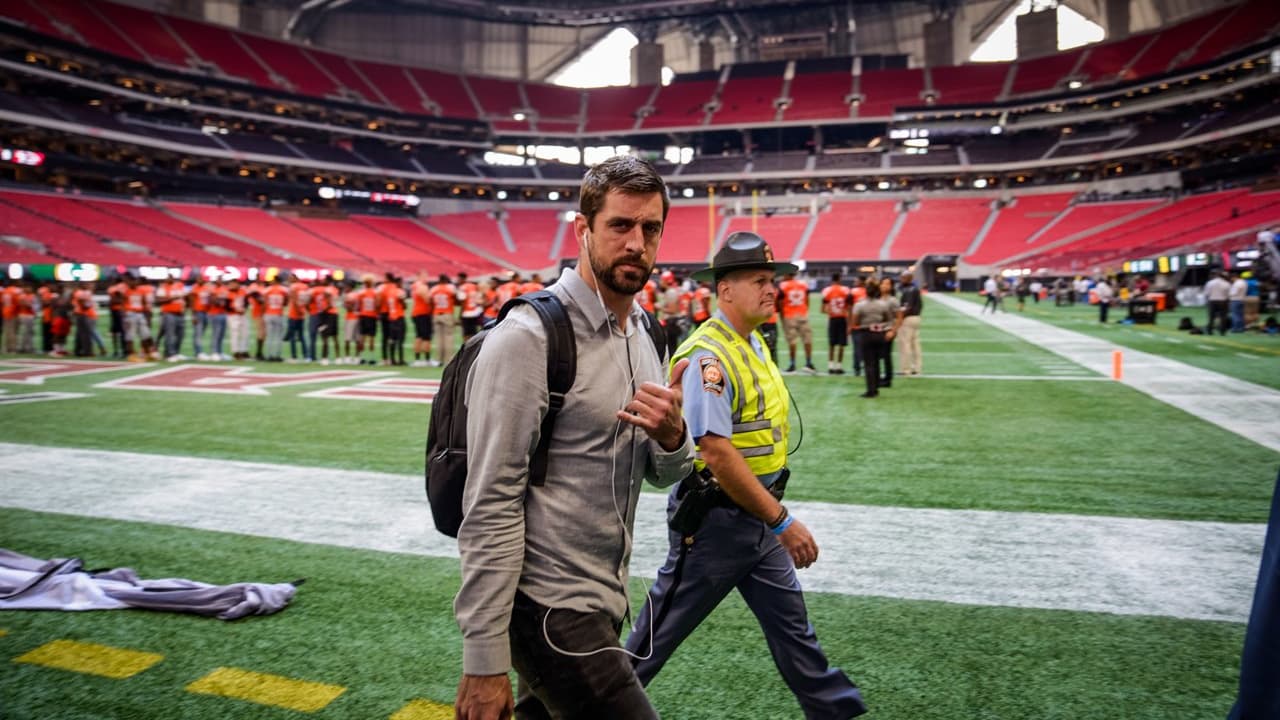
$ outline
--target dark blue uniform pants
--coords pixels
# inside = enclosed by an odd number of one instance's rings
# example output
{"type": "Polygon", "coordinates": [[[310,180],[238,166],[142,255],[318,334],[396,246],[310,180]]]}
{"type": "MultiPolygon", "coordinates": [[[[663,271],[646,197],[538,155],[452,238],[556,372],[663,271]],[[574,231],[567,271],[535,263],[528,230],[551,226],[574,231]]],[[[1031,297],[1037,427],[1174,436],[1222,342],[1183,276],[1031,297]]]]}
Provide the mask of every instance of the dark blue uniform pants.
{"type": "MultiPolygon", "coordinates": [[[[669,608],[658,627],[651,626],[670,592],[682,537],[670,532],[670,552],[627,642],[627,650],[647,659],[636,661],[636,674],[646,686],[683,641],[736,587],[762,628],[775,664],[809,720],[844,720],[866,712],[859,691],[842,670],[830,667],[808,618],[803,594],[790,556],[762,522],[738,508],[717,507],[710,510],[695,536],[669,608]]],[[[675,507],[672,499],[667,512],[675,507]]]]}
{"type": "Polygon", "coordinates": [[[1229,720],[1266,720],[1280,717],[1280,477],[1278,477],[1273,499],[1269,525],[1264,545],[1260,569],[1243,648],[1238,697],[1235,705],[1229,715],[1229,720]]]}

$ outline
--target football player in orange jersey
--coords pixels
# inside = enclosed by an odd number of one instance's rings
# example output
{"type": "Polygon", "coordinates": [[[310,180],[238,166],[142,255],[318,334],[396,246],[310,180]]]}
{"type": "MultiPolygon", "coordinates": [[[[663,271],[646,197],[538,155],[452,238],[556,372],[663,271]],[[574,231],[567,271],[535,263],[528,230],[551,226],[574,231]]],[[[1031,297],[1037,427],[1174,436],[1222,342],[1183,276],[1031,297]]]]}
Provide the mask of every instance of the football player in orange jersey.
{"type": "Polygon", "coordinates": [[[456,308],[458,303],[458,291],[446,274],[441,274],[438,282],[430,291],[433,309],[433,333],[441,365],[446,365],[453,356],[454,348],[454,337],[457,326],[456,308]]]}
{"type": "Polygon", "coordinates": [[[779,285],[782,296],[782,316],[784,332],[789,350],[789,364],[786,372],[796,372],[797,343],[802,341],[805,353],[805,363],[804,370],[809,373],[817,373],[812,363],[812,331],[808,322],[809,300],[809,289],[807,283],[797,279],[794,273],[789,273],[779,285]]]}
{"type": "Polygon", "coordinates": [[[415,359],[411,365],[415,367],[425,367],[435,362],[431,359],[431,343],[433,335],[433,316],[430,294],[429,276],[426,270],[418,273],[417,278],[410,288],[411,303],[411,315],[415,329],[414,352],[415,359]]]}
{"type": "Polygon", "coordinates": [[[849,289],[842,285],[840,273],[833,273],[831,284],[821,292],[822,310],[828,317],[828,353],[829,357],[828,370],[829,374],[844,374],[842,365],[845,348],[848,342],[848,312],[851,306],[849,289]]]}
{"type": "Polygon", "coordinates": [[[396,366],[405,366],[404,351],[406,293],[402,286],[400,279],[388,273],[389,282],[385,284],[382,290],[381,299],[387,315],[386,340],[384,344],[389,349],[389,364],[396,366]]]}
{"type": "Polygon", "coordinates": [[[461,304],[461,317],[462,339],[464,343],[479,331],[485,309],[483,296],[478,285],[468,279],[466,273],[458,273],[458,294],[461,304]]]}

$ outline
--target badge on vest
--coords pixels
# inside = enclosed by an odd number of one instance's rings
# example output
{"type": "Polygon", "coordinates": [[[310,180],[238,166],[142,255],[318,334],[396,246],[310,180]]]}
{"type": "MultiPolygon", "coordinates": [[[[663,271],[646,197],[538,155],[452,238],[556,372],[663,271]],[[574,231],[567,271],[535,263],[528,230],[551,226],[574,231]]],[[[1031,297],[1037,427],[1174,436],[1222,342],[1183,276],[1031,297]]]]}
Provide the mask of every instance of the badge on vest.
{"type": "Polygon", "coordinates": [[[703,391],[719,396],[723,394],[725,386],[725,375],[716,357],[703,357],[699,359],[703,391]]]}

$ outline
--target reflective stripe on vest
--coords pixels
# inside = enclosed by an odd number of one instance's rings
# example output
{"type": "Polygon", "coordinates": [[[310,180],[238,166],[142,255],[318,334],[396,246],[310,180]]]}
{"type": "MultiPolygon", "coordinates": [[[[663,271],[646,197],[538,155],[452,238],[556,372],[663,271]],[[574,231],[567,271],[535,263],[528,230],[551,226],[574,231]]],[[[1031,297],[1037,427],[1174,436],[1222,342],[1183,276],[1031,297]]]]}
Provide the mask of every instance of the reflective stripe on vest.
{"type": "MultiPolygon", "coordinates": [[[[711,352],[722,364],[733,384],[732,431],[731,442],[746,460],[753,473],[760,476],[779,471],[785,466],[788,425],[789,397],[777,366],[770,360],[765,349],[765,360],[755,353],[750,344],[719,318],[713,318],[694,331],[676,351],[672,363],[700,349],[711,352]]],[[[699,452],[695,457],[695,465],[700,471],[705,465],[699,452]]]]}

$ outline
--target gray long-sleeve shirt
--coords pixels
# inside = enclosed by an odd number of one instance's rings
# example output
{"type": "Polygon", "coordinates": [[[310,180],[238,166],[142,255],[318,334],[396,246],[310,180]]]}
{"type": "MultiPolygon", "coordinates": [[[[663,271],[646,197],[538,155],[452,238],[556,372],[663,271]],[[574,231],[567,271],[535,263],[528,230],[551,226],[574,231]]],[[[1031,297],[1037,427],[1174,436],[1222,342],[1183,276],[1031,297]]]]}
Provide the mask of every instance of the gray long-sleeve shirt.
{"type": "Polygon", "coordinates": [[[455,613],[463,636],[464,674],[501,674],[511,668],[508,633],[512,604],[517,588],[541,605],[584,612],[604,611],[617,623],[627,613],[627,584],[634,514],[642,478],[662,488],[676,483],[692,470],[693,444],[686,431],[685,443],[674,452],[667,453],[642,430],[620,423],[615,416],[644,381],[666,384],[663,365],[644,327],[644,312],[634,303],[623,335],[596,295],[574,269],[567,269],[550,289],[565,303],[573,324],[577,350],[577,375],[553,431],[545,486],[529,487],[528,467],[548,404],[546,373],[547,339],[535,311],[518,306],[487,337],[467,379],[468,431],[468,481],[463,501],[465,516],[458,537],[462,566],[462,586],[455,600],[455,613]]]}

